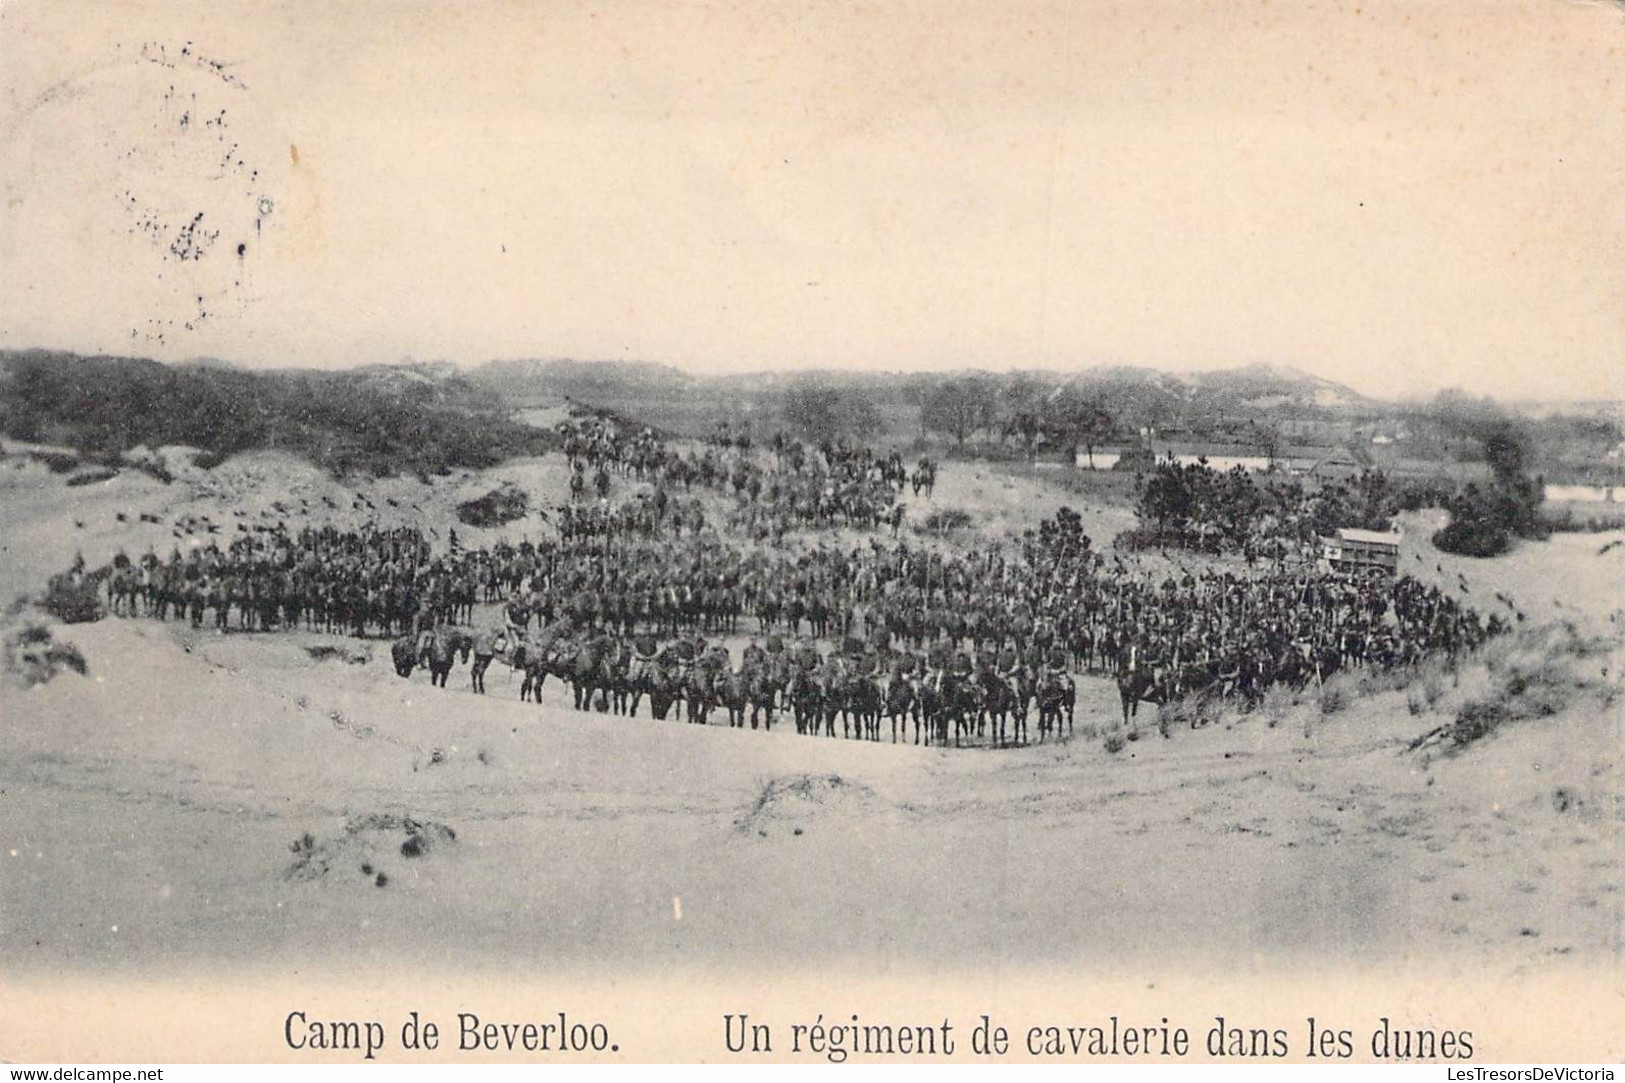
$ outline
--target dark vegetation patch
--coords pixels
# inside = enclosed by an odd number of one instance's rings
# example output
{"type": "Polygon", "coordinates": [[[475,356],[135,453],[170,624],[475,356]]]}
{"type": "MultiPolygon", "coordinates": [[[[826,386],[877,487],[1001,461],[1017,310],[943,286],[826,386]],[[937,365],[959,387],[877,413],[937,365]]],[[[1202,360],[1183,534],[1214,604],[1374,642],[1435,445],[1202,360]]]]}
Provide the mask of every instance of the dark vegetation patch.
{"type": "Polygon", "coordinates": [[[328,838],[318,838],[307,830],[289,845],[294,859],[284,871],[285,879],[300,881],[322,880],[334,871],[357,870],[378,887],[386,886],[391,878],[380,867],[388,857],[398,856],[409,859],[423,859],[436,849],[454,843],[457,837],[454,829],[442,823],[405,816],[371,814],[349,817],[342,832],[328,838]]]}
{"type": "MultiPolygon", "coordinates": [[[[481,469],[518,455],[541,454],[556,444],[553,435],[511,419],[504,401],[457,375],[428,367],[380,366],[330,373],[303,371],[256,373],[201,367],[172,367],[144,359],[93,357],[46,351],[0,353],[0,432],[19,440],[72,446],[89,458],[111,457],[138,446],[188,445],[203,449],[195,464],[206,469],[239,452],[274,448],[300,455],[338,475],[357,473],[387,476],[418,471],[443,474],[454,468],[481,469]]],[[[65,473],[81,465],[77,457],[55,454],[40,457],[50,469],[65,473]]]]}
{"type": "Polygon", "coordinates": [[[875,800],[875,793],[865,784],[846,779],[837,773],[820,774],[798,773],[772,779],[765,783],[757,797],[734,822],[740,831],[760,831],[778,821],[791,820],[831,807],[853,809],[867,806],[875,800]]]}
{"type": "Polygon", "coordinates": [[[1527,472],[1532,455],[1528,431],[1515,421],[1486,407],[1483,412],[1465,415],[1460,423],[1461,430],[1482,444],[1484,457],[1491,470],[1491,478],[1485,485],[1469,482],[1447,500],[1445,506],[1451,517],[1448,525],[1433,535],[1433,544],[1444,552],[1473,557],[1493,557],[1509,551],[1517,538],[1542,540],[1550,535],[1552,527],[1541,515],[1545,483],[1527,472]]]}
{"type": "Polygon", "coordinates": [[[482,528],[494,528],[524,518],[528,512],[528,498],[524,492],[510,483],[505,483],[480,497],[457,505],[456,511],[459,521],[467,525],[482,528]]]}
{"type": "Polygon", "coordinates": [[[101,619],[106,613],[100,597],[100,580],[87,574],[76,583],[72,576],[64,573],[52,577],[48,582],[41,604],[46,611],[65,623],[85,623],[101,619]]]}
{"type": "Polygon", "coordinates": [[[1222,472],[1203,460],[1184,465],[1171,455],[1141,476],[1136,507],[1138,528],[1120,535],[1114,544],[1123,549],[1180,548],[1213,553],[1238,552],[1258,545],[1261,537],[1280,547],[1289,542],[1310,543],[1345,526],[1387,532],[1398,509],[1395,488],[1384,472],[1366,469],[1351,478],[1314,485],[1273,475],[1258,475],[1238,465],[1222,472]]]}
{"type": "Polygon", "coordinates": [[[355,649],[334,645],[322,644],[306,648],[306,653],[316,662],[338,661],[354,665],[364,664],[371,660],[369,653],[363,649],[355,649]]]}
{"type": "Polygon", "coordinates": [[[969,528],[973,522],[971,514],[963,508],[953,507],[946,507],[932,511],[925,519],[922,528],[925,533],[942,536],[969,528]]]}
{"type": "Polygon", "coordinates": [[[32,457],[47,467],[54,474],[67,474],[79,467],[83,460],[78,456],[66,453],[46,451],[33,451],[32,457]]]}
{"type": "Polygon", "coordinates": [[[63,673],[71,671],[81,676],[88,675],[88,665],[81,651],[71,643],[58,642],[49,628],[40,624],[28,624],[8,635],[5,644],[7,667],[20,684],[26,688],[46,683],[63,673]]]}
{"type": "Polygon", "coordinates": [[[69,477],[65,483],[69,486],[82,486],[108,480],[116,476],[119,472],[116,468],[98,465],[89,467],[76,472],[69,477]]]}
{"type": "Polygon", "coordinates": [[[1465,700],[1450,721],[1414,739],[1411,750],[1436,742],[1453,749],[1464,749],[1514,724],[1555,716],[1585,698],[1604,711],[1612,709],[1618,687],[1584,663],[1611,650],[1610,643],[1581,636],[1571,625],[1522,634],[1508,642],[1493,644],[1485,649],[1484,660],[1492,680],[1486,693],[1465,700]]]}

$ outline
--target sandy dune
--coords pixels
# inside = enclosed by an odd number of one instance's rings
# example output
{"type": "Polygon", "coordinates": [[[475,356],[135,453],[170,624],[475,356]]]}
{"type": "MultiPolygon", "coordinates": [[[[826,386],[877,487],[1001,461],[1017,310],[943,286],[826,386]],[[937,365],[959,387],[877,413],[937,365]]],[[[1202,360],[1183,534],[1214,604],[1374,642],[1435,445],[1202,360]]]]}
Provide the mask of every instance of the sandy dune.
{"type": "MultiPolygon", "coordinates": [[[[108,620],[59,631],[90,659],[90,677],[67,675],[27,691],[5,685],[0,733],[0,927],[13,973],[160,969],[175,962],[540,967],[610,961],[647,973],[682,964],[861,963],[877,973],[1024,963],[1159,968],[1301,961],[1378,968],[1424,959],[1464,974],[1530,974],[1561,965],[1620,965],[1620,716],[1586,701],[1453,754],[1404,749],[1484,681],[1469,670],[1428,715],[1412,716],[1403,691],[1365,698],[1324,719],[1312,697],[1271,724],[1260,715],[1161,738],[1152,726],[1115,756],[1084,734],[1112,724],[1116,695],[1101,681],[1084,685],[1076,740],[995,753],[801,739],[786,725],[770,734],[577,714],[553,688],[546,707],[522,704],[500,665],[484,698],[469,694],[463,668],[446,692],[392,674],[383,643],[291,634],[217,636],[140,620],[108,620]],[[325,643],[347,654],[318,662],[307,649],[325,643]]],[[[7,472],[3,589],[33,589],[80,544],[90,561],[171,541],[169,521],[186,509],[222,520],[272,510],[267,492],[347,504],[355,491],[278,457],[257,457],[166,488],[139,476],[68,491],[33,467],[7,472]],[[117,524],[114,510],[162,512],[164,524],[117,524]]],[[[1463,567],[1475,590],[1512,589],[1540,619],[1576,612],[1600,629],[1617,601],[1617,559],[1593,536],[1525,547],[1509,560],[1463,567]]],[[[465,479],[374,482],[360,490],[380,507],[389,496],[444,524],[454,503],[507,478],[543,493],[562,490],[561,464],[542,459],[465,479]]],[[[1588,660],[1600,673],[1618,654],[1588,660]]]]}

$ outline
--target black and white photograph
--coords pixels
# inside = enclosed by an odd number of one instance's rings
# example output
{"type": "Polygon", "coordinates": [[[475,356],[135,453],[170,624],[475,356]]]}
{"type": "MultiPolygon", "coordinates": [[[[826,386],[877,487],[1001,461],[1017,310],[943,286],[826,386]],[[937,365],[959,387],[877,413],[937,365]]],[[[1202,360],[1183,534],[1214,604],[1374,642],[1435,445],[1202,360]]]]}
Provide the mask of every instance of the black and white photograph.
{"type": "Polygon", "coordinates": [[[1625,574],[1625,6],[1580,0],[1271,2],[266,2],[3,0],[0,43],[0,1060],[29,1063],[700,1062],[1615,1063],[1625,1054],[1621,653],[1625,574]]]}

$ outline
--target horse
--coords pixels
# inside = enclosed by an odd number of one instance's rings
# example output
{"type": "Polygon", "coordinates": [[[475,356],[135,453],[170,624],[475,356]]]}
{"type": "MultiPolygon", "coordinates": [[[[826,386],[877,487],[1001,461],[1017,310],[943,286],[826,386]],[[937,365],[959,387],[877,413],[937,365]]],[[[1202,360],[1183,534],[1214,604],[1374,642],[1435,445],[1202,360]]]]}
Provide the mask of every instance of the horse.
{"type": "Polygon", "coordinates": [[[470,638],[473,663],[471,667],[471,689],[478,694],[485,694],[484,675],[494,658],[505,653],[507,646],[507,634],[500,630],[483,630],[470,638]]]}
{"type": "Polygon", "coordinates": [[[991,723],[993,740],[996,747],[1006,745],[1008,735],[1007,723],[1012,715],[1016,716],[1015,738],[1020,744],[1025,742],[1025,714],[1018,711],[1020,697],[1010,682],[991,670],[984,670],[981,679],[982,704],[978,719],[984,711],[991,723]]]}
{"type": "Polygon", "coordinates": [[[135,616],[142,588],[140,575],[135,567],[129,564],[126,558],[120,557],[122,564],[115,562],[115,567],[107,579],[107,589],[112,614],[116,616],[135,616]]]}
{"type": "Polygon", "coordinates": [[[396,673],[403,678],[409,678],[419,659],[419,653],[417,649],[417,637],[413,635],[405,635],[393,641],[391,645],[391,657],[396,673]]]}
{"type": "Polygon", "coordinates": [[[919,730],[918,713],[919,702],[912,682],[902,677],[897,677],[890,682],[884,697],[883,714],[890,720],[893,744],[897,742],[900,719],[906,736],[906,729],[909,716],[914,713],[916,721],[916,742],[919,730]]]}
{"type": "Polygon", "coordinates": [[[822,686],[813,673],[807,669],[798,667],[789,685],[788,696],[793,710],[797,734],[816,736],[824,713],[824,694],[822,686]]]}
{"type": "Polygon", "coordinates": [[[604,640],[593,638],[582,643],[572,652],[566,652],[563,664],[564,674],[571,684],[575,710],[590,710],[594,692],[598,690],[600,678],[599,667],[606,652],[604,640]]]}
{"type": "Polygon", "coordinates": [[[750,674],[743,671],[729,669],[718,682],[718,698],[728,713],[730,728],[743,728],[745,717],[750,702],[749,687],[750,674]]]}
{"type": "Polygon", "coordinates": [[[946,744],[949,722],[953,722],[955,746],[960,745],[964,737],[969,736],[982,702],[974,678],[949,672],[942,675],[937,727],[938,742],[946,744]]]}
{"type": "Polygon", "coordinates": [[[497,656],[513,669],[523,671],[519,698],[524,702],[534,699],[537,704],[542,703],[541,694],[547,675],[558,673],[557,660],[553,653],[551,645],[528,637],[510,637],[507,652],[497,656]]]}
{"type": "Polygon", "coordinates": [[[928,746],[932,744],[936,731],[937,722],[942,713],[942,701],[938,685],[935,680],[928,676],[913,683],[913,692],[915,699],[914,717],[915,727],[915,744],[923,743],[928,746]]]}
{"type": "Polygon", "coordinates": [[[684,697],[687,702],[689,722],[702,725],[707,724],[709,713],[718,703],[718,674],[696,663],[690,670],[684,683],[684,697]]]}
{"type": "Polygon", "coordinates": [[[881,689],[871,676],[854,676],[848,681],[845,691],[845,711],[860,739],[879,740],[880,718],[883,705],[881,689]]]}
{"type": "Polygon", "coordinates": [[[785,685],[782,656],[777,664],[769,663],[754,667],[747,685],[747,690],[751,711],[751,729],[757,728],[759,718],[765,711],[764,728],[770,732],[779,694],[785,685]]]}
{"type": "Polygon", "coordinates": [[[1053,729],[1059,737],[1064,717],[1068,733],[1071,729],[1076,696],[1075,682],[1067,675],[1056,670],[1045,671],[1037,683],[1037,698],[1040,741],[1044,740],[1053,729]]]}
{"type": "Polygon", "coordinates": [[[1116,680],[1122,708],[1124,726],[1129,727],[1136,718],[1139,702],[1151,702],[1163,707],[1168,701],[1167,687],[1153,673],[1134,665],[1119,672],[1116,680]]]}
{"type": "Polygon", "coordinates": [[[449,628],[437,628],[426,635],[426,640],[422,649],[423,658],[431,673],[431,684],[445,688],[451,670],[459,653],[463,662],[468,662],[472,649],[472,639],[464,632],[449,628]]]}
{"type": "Polygon", "coordinates": [[[619,715],[627,714],[630,700],[630,650],[624,641],[612,638],[608,642],[599,663],[599,685],[608,700],[610,710],[619,715]]]}
{"type": "Polygon", "coordinates": [[[635,716],[642,699],[646,694],[652,696],[655,682],[659,676],[660,664],[656,659],[635,655],[627,660],[624,684],[625,692],[628,698],[626,713],[630,716],[635,716]]]}
{"type": "MultiPolygon", "coordinates": [[[[682,691],[682,678],[669,667],[656,663],[648,674],[646,688],[650,699],[651,717],[657,720],[665,720],[673,704],[680,700],[682,691]]],[[[635,713],[637,691],[634,685],[633,709],[635,713]]]]}

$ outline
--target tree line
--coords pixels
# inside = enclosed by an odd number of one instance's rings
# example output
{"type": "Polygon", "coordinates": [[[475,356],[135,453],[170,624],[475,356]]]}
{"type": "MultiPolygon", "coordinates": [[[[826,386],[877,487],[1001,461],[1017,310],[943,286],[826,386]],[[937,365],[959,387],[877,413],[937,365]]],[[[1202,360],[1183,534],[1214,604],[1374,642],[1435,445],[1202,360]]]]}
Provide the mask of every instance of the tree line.
{"type": "Polygon", "coordinates": [[[452,468],[479,469],[518,455],[541,454],[556,443],[552,434],[512,420],[504,403],[458,378],[395,385],[375,380],[366,371],[256,373],[201,367],[174,367],[143,359],[96,357],[34,351],[0,356],[0,431],[14,439],[72,446],[89,455],[113,456],[139,446],[186,445],[204,450],[198,464],[207,466],[239,452],[273,448],[301,455],[336,474],[442,473],[452,468]]]}

